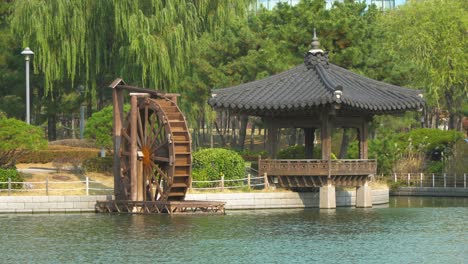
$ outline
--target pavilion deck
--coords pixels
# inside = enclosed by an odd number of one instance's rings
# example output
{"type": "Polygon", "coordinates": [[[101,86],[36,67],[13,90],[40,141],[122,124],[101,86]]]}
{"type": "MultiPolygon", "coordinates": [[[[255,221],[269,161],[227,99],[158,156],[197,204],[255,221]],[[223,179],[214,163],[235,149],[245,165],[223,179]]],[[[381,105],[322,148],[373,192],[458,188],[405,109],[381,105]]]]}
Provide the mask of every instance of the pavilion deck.
{"type": "Polygon", "coordinates": [[[360,186],[364,185],[370,175],[376,173],[377,165],[377,161],[369,159],[346,159],[332,160],[310,159],[259,159],[259,174],[263,175],[266,174],[270,183],[274,184],[279,187],[289,188],[320,187],[328,183],[341,186],[360,186]]]}

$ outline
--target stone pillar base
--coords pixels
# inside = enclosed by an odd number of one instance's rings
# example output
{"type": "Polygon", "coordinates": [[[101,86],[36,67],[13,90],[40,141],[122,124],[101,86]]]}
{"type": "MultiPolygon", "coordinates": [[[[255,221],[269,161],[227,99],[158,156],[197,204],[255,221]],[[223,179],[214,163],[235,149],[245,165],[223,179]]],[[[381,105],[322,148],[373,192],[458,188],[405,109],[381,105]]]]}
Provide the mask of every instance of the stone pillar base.
{"type": "Polygon", "coordinates": [[[335,186],[331,184],[328,184],[321,187],[320,188],[320,193],[319,208],[322,209],[335,209],[336,207],[336,201],[335,186]]]}
{"type": "Polygon", "coordinates": [[[356,208],[371,208],[372,206],[372,196],[371,187],[366,183],[365,182],[364,186],[361,186],[357,187],[356,192],[356,208]]]}

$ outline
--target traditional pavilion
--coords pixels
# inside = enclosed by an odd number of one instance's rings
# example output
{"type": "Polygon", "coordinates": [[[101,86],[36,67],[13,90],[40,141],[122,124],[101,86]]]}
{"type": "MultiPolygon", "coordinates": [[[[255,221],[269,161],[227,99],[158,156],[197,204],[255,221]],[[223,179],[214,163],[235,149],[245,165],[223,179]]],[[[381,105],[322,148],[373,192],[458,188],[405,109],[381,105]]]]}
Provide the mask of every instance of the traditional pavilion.
{"type": "Polygon", "coordinates": [[[289,160],[273,159],[259,160],[259,173],[266,174],[270,183],[285,188],[297,188],[320,187],[320,208],[336,208],[335,186],[357,186],[356,207],[372,207],[371,192],[368,182],[369,176],[376,173],[377,161],[368,159],[368,125],[374,115],[387,114],[401,114],[407,111],[419,110],[423,107],[424,101],[420,92],[370,79],[329,63],[327,52],[323,52],[314,31],[312,49],[306,53],[303,64],[281,73],[259,80],[228,88],[213,90],[208,103],[216,110],[227,110],[234,113],[261,117],[268,130],[267,141],[268,151],[271,157],[276,157],[279,128],[303,128],[305,135],[306,160],[289,160]],[[331,136],[333,128],[353,128],[357,130],[359,141],[359,160],[331,160],[331,136]],[[320,129],[321,141],[321,159],[312,159],[314,137],[316,129],[320,129]]]}

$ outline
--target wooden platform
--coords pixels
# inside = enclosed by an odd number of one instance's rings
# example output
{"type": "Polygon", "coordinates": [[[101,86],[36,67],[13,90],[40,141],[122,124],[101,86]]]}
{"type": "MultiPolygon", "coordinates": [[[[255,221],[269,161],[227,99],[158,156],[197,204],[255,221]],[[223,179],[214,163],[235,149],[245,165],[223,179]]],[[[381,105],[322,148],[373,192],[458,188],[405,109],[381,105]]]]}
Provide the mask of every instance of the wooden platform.
{"type": "Polygon", "coordinates": [[[143,214],[216,214],[224,214],[225,212],[224,206],[226,202],[208,201],[164,201],[166,202],[158,201],[144,201],[112,200],[110,201],[97,201],[95,207],[97,212],[106,213],[120,213],[143,214]]]}

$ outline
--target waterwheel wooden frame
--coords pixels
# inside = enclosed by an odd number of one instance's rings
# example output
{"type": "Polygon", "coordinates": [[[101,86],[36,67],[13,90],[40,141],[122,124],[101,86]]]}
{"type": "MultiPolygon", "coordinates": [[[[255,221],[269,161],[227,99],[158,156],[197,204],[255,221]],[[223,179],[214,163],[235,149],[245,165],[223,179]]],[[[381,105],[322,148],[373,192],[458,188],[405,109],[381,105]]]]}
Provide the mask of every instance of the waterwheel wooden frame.
{"type": "Polygon", "coordinates": [[[177,94],[166,94],[153,90],[125,85],[122,79],[117,79],[110,86],[115,89],[113,93],[114,109],[114,192],[117,200],[142,201],[183,201],[191,182],[191,143],[189,130],[184,116],[177,105],[177,94]],[[123,91],[130,91],[131,103],[131,109],[124,119],[123,106],[123,91]]]}

